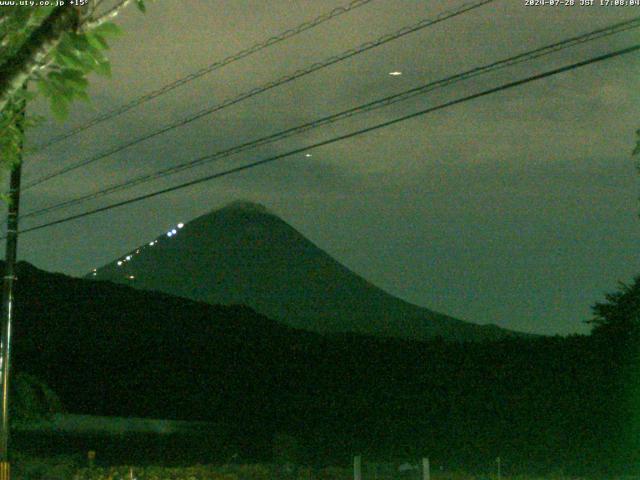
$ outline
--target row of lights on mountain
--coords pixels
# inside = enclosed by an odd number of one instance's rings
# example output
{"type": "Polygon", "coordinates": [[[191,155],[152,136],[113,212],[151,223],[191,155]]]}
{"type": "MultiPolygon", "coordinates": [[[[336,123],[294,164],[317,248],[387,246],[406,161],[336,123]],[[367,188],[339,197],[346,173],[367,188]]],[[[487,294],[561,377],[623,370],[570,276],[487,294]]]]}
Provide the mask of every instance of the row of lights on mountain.
{"type": "MultiPolygon", "coordinates": [[[[123,264],[132,260],[134,256],[140,253],[141,249],[136,249],[135,253],[127,255],[122,259],[117,261],[117,266],[122,266],[123,264]]],[[[178,232],[178,230],[184,228],[184,223],[178,223],[176,227],[170,230],[166,233],[167,237],[171,237],[175,236],[178,232]]],[[[152,247],[158,244],[157,238],[156,240],[149,242],[148,247],[152,247]]],[[[131,280],[135,279],[134,275],[129,275],[127,278],[131,280]]],[[[93,276],[97,275],[96,269],[93,270],[93,276]]],[[[143,249],[146,247],[142,247],[143,249]]]]}

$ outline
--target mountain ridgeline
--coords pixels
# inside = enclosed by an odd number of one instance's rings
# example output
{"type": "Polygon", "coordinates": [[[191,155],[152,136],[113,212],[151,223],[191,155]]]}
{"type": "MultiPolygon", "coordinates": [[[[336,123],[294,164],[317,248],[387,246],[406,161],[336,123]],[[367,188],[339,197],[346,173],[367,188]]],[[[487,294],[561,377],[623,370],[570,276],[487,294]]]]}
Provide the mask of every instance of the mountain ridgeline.
{"type": "MultiPolygon", "coordinates": [[[[423,342],[350,334],[320,334],[294,329],[243,306],[218,306],[108,282],[92,281],[44,272],[24,262],[18,268],[13,344],[13,368],[43,380],[60,398],[67,411],[74,414],[212,421],[211,435],[184,438],[179,450],[174,437],[133,440],[117,437],[110,443],[116,450],[111,458],[120,463],[159,459],[196,462],[226,461],[237,453],[243,461],[271,461],[275,439],[283,434],[295,439],[297,461],[335,465],[347,461],[357,452],[369,459],[416,458],[428,454],[434,465],[488,472],[497,456],[503,458],[505,472],[546,471],[595,471],[602,468],[622,468],[638,457],[625,438],[638,438],[625,422],[637,404],[625,403],[625,385],[616,342],[600,342],[591,337],[549,338],[508,338],[488,342],[446,342],[440,339],[423,342]],[[134,446],[141,456],[133,457],[134,446]]],[[[74,440],[53,436],[38,440],[43,448],[84,452],[93,444],[104,459],[104,440],[82,438],[74,440]]],[[[21,445],[34,449],[37,441],[29,436],[21,445]]]]}
{"type": "Polygon", "coordinates": [[[212,304],[244,304],[269,317],[294,327],[316,332],[350,332],[409,339],[424,340],[439,336],[452,340],[477,340],[496,339],[516,334],[492,325],[476,325],[408,303],[381,290],[339,263],[285,222],[262,206],[245,202],[237,202],[205,215],[175,229],[170,237],[163,235],[89,274],[87,278],[123,283],[140,289],[162,292],[212,304]]]}

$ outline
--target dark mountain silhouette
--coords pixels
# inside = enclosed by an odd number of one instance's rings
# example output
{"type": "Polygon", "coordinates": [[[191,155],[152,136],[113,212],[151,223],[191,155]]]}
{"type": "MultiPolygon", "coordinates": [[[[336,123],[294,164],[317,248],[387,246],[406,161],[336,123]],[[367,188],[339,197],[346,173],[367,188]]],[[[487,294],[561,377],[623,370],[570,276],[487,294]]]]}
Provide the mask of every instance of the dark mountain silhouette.
{"type": "Polygon", "coordinates": [[[175,235],[158,237],[150,244],[139,247],[117,260],[90,273],[87,277],[127,284],[142,289],[163,292],[213,304],[244,304],[263,314],[297,328],[318,332],[353,332],[411,339],[425,339],[441,336],[446,339],[467,340],[497,339],[515,333],[490,325],[482,326],[462,321],[406,302],[385,292],[340,264],[281,219],[260,205],[244,202],[238,202],[200,217],[175,230],[175,235]]]}
{"type": "Polygon", "coordinates": [[[58,393],[68,413],[97,415],[207,421],[217,425],[208,432],[188,437],[114,438],[107,446],[104,439],[23,436],[16,441],[25,448],[62,449],[83,453],[92,446],[116,462],[168,459],[192,462],[226,461],[237,452],[245,461],[270,460],[274,438],[285,433],[298,442],[301,461],[334,464],[348,461],[351,454],[360,453],[369,459],[412,458],[428,455],[436,465],[488,472],[497,456],[501,456],[510,472],[571,470],[592,472],[632,464],[636,450],[625,447],[620,432],[628,411],[620,363],[614,360],[618,345],[589,337],[553,338],[510,338],[489,342],[422,342],[347,334],[317,334],[288,327],[241,306],[217,306],[107,282],[96,282],[43,272],[28,264],[19,263],[13,341],[13,369],[36,376],[58,393]]]}

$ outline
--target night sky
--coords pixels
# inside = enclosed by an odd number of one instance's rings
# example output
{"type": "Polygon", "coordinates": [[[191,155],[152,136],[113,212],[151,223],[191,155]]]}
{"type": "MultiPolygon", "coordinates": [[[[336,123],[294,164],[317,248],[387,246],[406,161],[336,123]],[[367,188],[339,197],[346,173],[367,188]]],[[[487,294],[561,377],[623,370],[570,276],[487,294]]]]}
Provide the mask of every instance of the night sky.
{"type": "MultiPolygon", "coordinates": [[[[408,301],[466,320],[543,334],[586,333],[591,304],[640,272],[637,241],[640,230],[637,175],[631,155],[640,121],[640,60],[636,52],[463,104],[324,147],[271,164],[132,205],[24,235],[20,240],[19,256],[41,268],[79,276],[152,239],[177,222],[184,222],[239,198],[265,205],[342,263],[380,287],[408,301]]],[[[500,0],[294,81],[23,193],[22,213],[105,187],[136,175],[183,162],[449,75],[640,15],[640,7],[525,6],[524,0],[500,0]]],[[[91,104],[76,104],[65,124],[50,119],[29,135],[29,145],[38,144],[103,112],[348,2],[344,0],[158,0],[142,15],[130,7],[117,19],[126,34],[111,43],[112,79],[92,78],[91,104]]],[[[25,181],[32,180],[317,62],[463,3],[458,1],[375,0],[318,27],[205,76],[112,120],[27,158],[25,181]]],[[[24,228],[323,140],[542,71],[638,43],[637,29],[462,83],[386,108],[44,217],[23,221],[24,228]]],[[[46,113],[41,103],[33,111],[46,113]]]]}

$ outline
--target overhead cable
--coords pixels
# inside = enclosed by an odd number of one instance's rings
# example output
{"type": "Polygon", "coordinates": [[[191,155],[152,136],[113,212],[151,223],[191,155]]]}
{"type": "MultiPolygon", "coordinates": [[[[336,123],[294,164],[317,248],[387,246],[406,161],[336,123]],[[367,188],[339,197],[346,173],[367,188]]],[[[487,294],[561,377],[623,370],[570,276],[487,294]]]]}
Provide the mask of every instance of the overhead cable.
{"type": "Polygon", "coordinates": [[[98,124],[116,117],[146,102],[156,98],[214,71],[233,63],[313,28],[341,15],[365,5],[374,0],[354,0],[345,6],[335,8],[329,12],[323,14],[310,21],[305,22],[293,28],[254,44],[250,47],[228,56],[181,78],[132,100],[125,104],[102,114],[90,120],[75,128],[71,129],[60,135],[54,137],[39,145],[33,152],[40,151],[86,130],[98,124]]]}
{"type": "Polygon", "coordinates": [[[458,16],[497,0],[480,0],[466,4],[453,10],[448,10],[433,18],[428,18],[409,26],[404,27],[396,32],[384,35],[376,40],[364,43],[358,47],[351,49],[288,75],[284,76],[279,79],[255,88],[223,102],[199,111],[181,120],[172,123],[163,127],[89,158],[72,164],[25,184],[23,191],[64,174],[68,173],[120,152],[140,143],[191,123],[199,119],[224,109],[272,89],[285,84],[363,53],[409,34],[458,16]]]}
{"type": "Polygon", "coordinates": [[[520,80],[514,81],[470,95],[372,126],[299,148],[247,164],[219,172],[173,186],[97,208],[25,229],[19,233],[28,233],[92,215],[182,189],[270,163],[317,148],[331,144],[374,131],[411,119],[472,100],[572,70],[588,65],[631,53],[640,50],[640,43],[633,46],[612,52],[524,78],[520,80]]]}
{"type": "Polygon", "coordinates": [[[22,214],[22,218],[37,217],[53,211],[75,205],[171,175],[214,161],[219,160],[305,132],[326,125],[397,103],[472,78],[536,59],[568,48],[628,30],[640,27],[640,16],[634,19],[618,23],[516,55],[481,66],[364,104],[251,141],[177,165],[165,168],[152,173],[144,174],[123,182],[113,184],[105,188],[68,200],[22,214]]]}

